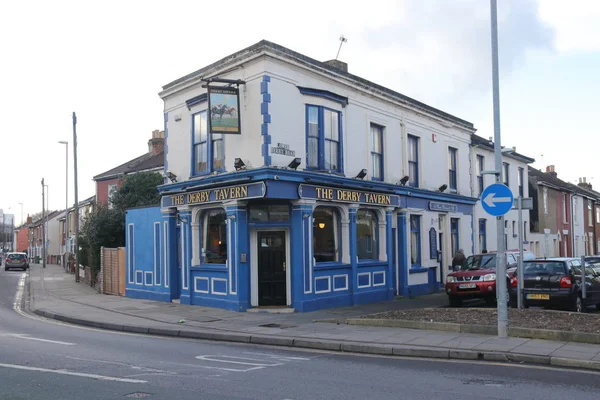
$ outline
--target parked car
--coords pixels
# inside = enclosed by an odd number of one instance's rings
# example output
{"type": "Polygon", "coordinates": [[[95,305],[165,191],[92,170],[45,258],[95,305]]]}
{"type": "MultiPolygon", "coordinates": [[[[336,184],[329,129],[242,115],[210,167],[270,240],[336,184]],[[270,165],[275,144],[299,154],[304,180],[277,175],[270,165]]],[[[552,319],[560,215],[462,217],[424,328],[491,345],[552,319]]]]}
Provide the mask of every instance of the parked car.
{"type": "Polygon", "coordinates": [[[586,256],[585,259],[587,263],[591,264],[591,266],[599,275],[600,273],[600,256],[586,256]]]}
{"type": "Polygon", "coordinates": [[[29,267],[28,259],[25,253],[12,252],[6,254],[4,269],[7,271],[14,268],[14,269],[18,268],[24,271],[29,267]]]}
{"type": "MultiPolygon", "coordinates": [[[[582,267],[580,258],[548,258],[546,259],[538,259],[524,262],[524,292],[523,303],[524,307],[535,306],[542,306],[548,308],[561,308],[579,312],[585,312],[587,307],[593,305],[600,309],[600,275],[587,263],[585,267],[586,275],[586,299],[582,298],[582,267]]],[[[516,302],[518,287],[518,281],[516,277],[511,277],[511,303],[516,302]]]]}
{"type": "MultiPolygon", "coordinates": [[[[484,299],[488,304],[492,304],[496,302],[496,252],[491,252],[472,255],[467,258],[466,267],[460,270],[448,274],[445,285],[445,289],[448,296],[450,305],[454,307],[460,306],[463,300],[477,298],[484,299]]],[[[507,272],[506,279],[508,285],[512,276],[516,272],[519,254],[519,250],[507,250],[505,253],[507,272]]],[[[535,259],[535,255],[528,251],[524,251],[524,260],[535,259]]],[[[507,293],[507,302],[510,299],[507,293]]]]}

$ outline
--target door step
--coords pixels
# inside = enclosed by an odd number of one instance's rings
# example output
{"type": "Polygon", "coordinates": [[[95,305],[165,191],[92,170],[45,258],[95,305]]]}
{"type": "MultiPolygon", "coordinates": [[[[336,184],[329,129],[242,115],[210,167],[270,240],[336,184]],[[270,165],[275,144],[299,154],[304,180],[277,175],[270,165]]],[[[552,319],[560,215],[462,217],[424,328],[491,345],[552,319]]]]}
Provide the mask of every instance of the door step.
{"type": "Polygon", "coordinates": [[[289,307],[267,306],[263,306],[259,307],[254,307],[247,310],[247,312],[256,313],[264,313],[277,314],[294,313],[296,310],[293,308],[289,307]]]}
{"type": "Polygon", "coordinates": [[[172,299],[171,302],[173,303],[180,304],[180,299],[172,299]]]}

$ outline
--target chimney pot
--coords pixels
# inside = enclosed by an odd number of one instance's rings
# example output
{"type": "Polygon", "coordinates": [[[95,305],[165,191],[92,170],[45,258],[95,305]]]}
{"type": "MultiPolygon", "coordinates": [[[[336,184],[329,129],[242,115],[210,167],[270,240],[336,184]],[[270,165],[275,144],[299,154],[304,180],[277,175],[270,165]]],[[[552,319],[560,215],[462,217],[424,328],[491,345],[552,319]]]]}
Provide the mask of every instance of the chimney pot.
{"type": "Polygon", "coordinates": [[[156,130],[155,129],[152,133],[152,138],[148,141],[149,153],[156,155],[164,151],[164,131],[156,130]]]}

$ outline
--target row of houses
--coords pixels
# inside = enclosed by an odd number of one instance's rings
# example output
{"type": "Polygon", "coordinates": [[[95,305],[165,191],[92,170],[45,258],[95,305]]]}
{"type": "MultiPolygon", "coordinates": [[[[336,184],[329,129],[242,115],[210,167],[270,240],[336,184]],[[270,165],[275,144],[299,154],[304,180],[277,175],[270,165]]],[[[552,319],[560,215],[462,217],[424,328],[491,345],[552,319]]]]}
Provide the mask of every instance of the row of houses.
{"type": "MultiPolygon", "coordinates": [[[[445,280],[453,256],[461,248],[468,254],[496,250],[496,219],[484,213],[479,196],[496,178],[484,172],[494,169],[493,141],[477,134],[474,124],[348,72],[348,65],[338,60],[319,61],[266,40],[260,42],[163,86],[160,96],[164,103],[164,184],[158,188],[162,196],[161,206],[132,210],[127,213],[127,296],[218,307],[242,311],[255,307],[278,306],[304,311],[390,299],[397,295],[416,295],[437,291],[445,280]]],[[[599,252],[596,236],[590,236],[583,207],[594,206],[600,197],[588,187],[565,184],[569,228],[552,222],[553,169],[543,173],[532,168],[535,160],[508,147],[503,150],[501,179],[517,197],[534,197],[534,210],[523,213],[524,246],[540,255],[575,255],[599,252]]],[[[503,238],[507,248],[519,248],[517,210],[507,213],[503,238]]]]}
{"type": "MultiPolygon", "coordinates": [[[[73,254],[75,250],[75,208],[71,207],[68,211],[68,219],[64,210],[49,212],[46,216],[33,219],[29,216],[23,225],[15,229],[15,250],[21,252],[27,252],[31,258],[42,257],[43,251],[43,229],[45,229],[47,262],[51,263],[62,264],[65,254],[73,254]]],[[[148,151],[140,156],[98,175],[93,177],[96,185],[96,194],[84,200],[79,202],[79,217],[80,225],[84,222],[88,215],[93,211],[96,204],[110,204],[111,197],[116,191],[123,177],[137,172],[150,171],[162,172],[164,163],[164,131],[154,130],[148,144],[148,151]]]]}

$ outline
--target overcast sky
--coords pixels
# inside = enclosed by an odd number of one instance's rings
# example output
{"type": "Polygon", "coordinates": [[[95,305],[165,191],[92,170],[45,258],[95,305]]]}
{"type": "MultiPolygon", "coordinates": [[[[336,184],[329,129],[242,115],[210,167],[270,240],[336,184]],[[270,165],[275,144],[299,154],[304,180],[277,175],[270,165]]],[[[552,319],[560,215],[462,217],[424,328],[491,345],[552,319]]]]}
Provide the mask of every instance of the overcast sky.
{"type": "MultiPolygon", "coordinates": [[[[489,0],[409,0],[357,2],[358,8],[347,1],[303,1],[300,7],[284,1],[230,1],[213,3],[202,1],[99,1],[23,1],[3,2],[0,13],[1,60],[0,65],[0,108],[3,122],[1,140],[0,208],[21,220],[20,202],[25,216],[41,211],[41,178],[49,185],[50,209],[65,207],[65,147],[57,141],[69,140],[69,198],[73,204],[73,165],[71,112],[78,113],[79,200],[95,195],[92,177],[144,153],[153,129],[163,129],[163,103],[157,95],[163,85],[264,38],[319,60],[335,59],[341,33],[347,37],[339,58],[348,63],[352,73],[395,90],[474,123],[481,137],[493,136],[489,0]]],[[[498,0],[501,78],[500,83],[502,143],[538,160],[534,166],[541,168],[553,163],[561,179],[574,182],[584,176],[600,189],[600,174],[595,177],[598,155],[595,118],[599,110],[600,76],[600,2],[593,0],[498,0]]]]}

